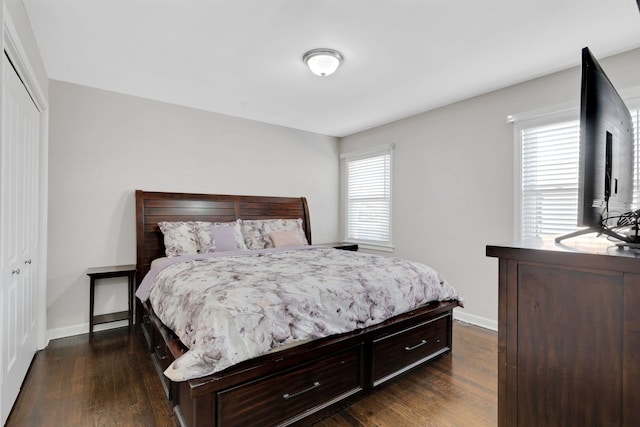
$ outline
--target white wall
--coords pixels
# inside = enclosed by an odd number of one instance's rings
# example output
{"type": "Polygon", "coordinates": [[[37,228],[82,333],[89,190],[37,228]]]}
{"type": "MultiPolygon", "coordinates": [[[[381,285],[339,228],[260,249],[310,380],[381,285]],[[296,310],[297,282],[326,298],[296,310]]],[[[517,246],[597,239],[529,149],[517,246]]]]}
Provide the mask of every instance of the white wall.
{"type": "MultiPolygon", "coordinates": [[[[395,142],[393,224],[395,255],[427,263],[441,271],[465,298],[465,310],[457,310],[456,316],[494,329],[497,325],[497,260],[484,257],[486,244],[507,243],[513,239],[514,191],[514,126],[506,122],[506,115],[579,102],[579,71],[577,67],[342,138],[339,147],[333,138],[54,81],[49,82],[51,115],[50,146],[48,318],[52,337],[85,332],[88,320],[88,281],[86,267],[135,262],[134,188],[147,190],[294,196],[307,196],[310,204],[314,242],[338,240],[338,154],[395,142]]],[[[640,49],[600,60],[612,81],[622,91],[640,86],[640,49]]],[[[99,287],[97,312],[109,310],[125,301],[124,284],[117,283],[99,287]]]]}
{"type": "MultiPolygon", "coordinates": [[[[579,105],[580,71],[575,68],[481,96],[342,138],[340,152],[344,153],[387,143],[395,143],[393,171],[393,235],[395,255],[427,263],[443,273],[465,299],[465,310],[456,309],[458,317],[495,329],[497,325],[498,260],[485,257],[486,244],[510,243],[514,237],[514,126],[506,122],[507,115],[568,103],[579,105]]],[[[640,49],[599,61],[619,91],[640,85],[640,49]]]]}
{"type": "MultiPolygon", "coordinates": [[[[313,241],[317,243],[335,241],[338,237],[338,194],[339,176],[338,143],[335,138],[133,97],[52,80],[49,84],[50,101],[48,319],[50,338],[88,332],[89,300],[89,281],[85,271],[87,267],[135,263],[135,231],[134,190],[190,192],[308,197],[313,241]]],[[[126,308],[125,284],[114,279],[97,286],[96,313],[126,308]]]]}

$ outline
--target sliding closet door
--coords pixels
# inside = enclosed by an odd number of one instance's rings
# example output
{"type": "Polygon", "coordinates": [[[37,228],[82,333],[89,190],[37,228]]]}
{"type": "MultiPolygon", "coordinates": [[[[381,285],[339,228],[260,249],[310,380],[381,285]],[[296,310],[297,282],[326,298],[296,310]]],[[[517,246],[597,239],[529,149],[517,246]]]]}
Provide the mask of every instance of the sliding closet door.
{"type": "Polygon", "coordinates": [[[0,379],[2,383],[1,392],[0,421],[4,423],[18,394],[20,388],[37,348],[36,331],[37,312],[36,312],[38,272],[39,210],[39,112],[6,56],[3,54],[3,88],[2,139],[0,155],[0,271],[1,331],[0,379]]]}

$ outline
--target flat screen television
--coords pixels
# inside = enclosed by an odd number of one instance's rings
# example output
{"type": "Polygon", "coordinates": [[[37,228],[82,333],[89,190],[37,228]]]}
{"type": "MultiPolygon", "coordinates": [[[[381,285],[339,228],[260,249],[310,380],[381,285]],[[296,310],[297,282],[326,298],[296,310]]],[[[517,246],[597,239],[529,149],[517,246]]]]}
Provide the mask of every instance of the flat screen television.
{"type": "Polygon", "coordinates": [[[636,213],[632,211],[634,160],[634,135],[631,115],[624,102],[590,50],[586,46],[582,51],[582,67],[580,121],[580,138],[578,204],[578,226],[587,228],[555,238],[557,242],[569,238],[589,233],[605,234],[622,242],[634,243],[638,239],[626,230],[637,223],[636,213]]]}

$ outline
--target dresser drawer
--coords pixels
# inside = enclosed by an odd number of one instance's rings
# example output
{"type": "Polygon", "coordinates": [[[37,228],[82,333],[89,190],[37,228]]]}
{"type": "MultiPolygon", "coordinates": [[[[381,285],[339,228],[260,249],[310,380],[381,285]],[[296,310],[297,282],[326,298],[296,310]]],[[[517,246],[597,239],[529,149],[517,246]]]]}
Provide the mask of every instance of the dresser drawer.
{"type": "Polygon", "coordinates": [[[362,366],[362,345],[334,354],[275,376],[229,389],[218,393],[217,400],[219,418],[216,425],[226,427],[266,426],[287,425],[298,420],[302,414],[307,415],[318,411],[334,403],[340,398],[344,398],[363,389],[362,366]]]}
{"type": "Polygon", "coordinates": [[[429,359],[434,357],[450,349],[447,339],[447,332],[452,318],[447,315],[374,340],[372,361],[373,365],[372,376],[374,386],[386,381],[429,359]]]}

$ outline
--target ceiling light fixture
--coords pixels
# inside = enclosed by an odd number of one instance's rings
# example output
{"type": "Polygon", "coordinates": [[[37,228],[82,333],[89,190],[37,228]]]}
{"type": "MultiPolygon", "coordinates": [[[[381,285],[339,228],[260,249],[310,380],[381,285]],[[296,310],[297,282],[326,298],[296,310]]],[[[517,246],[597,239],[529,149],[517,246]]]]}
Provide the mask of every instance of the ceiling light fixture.
{"type": "Polygon", "coordinates": [[[319,49],[314,49],[308,52],[303,55],[303,60],[314,74],[324,77],[331,75],[336,71],[343,59],[342,55],[333,49],[321,48],[319,49]]]}

